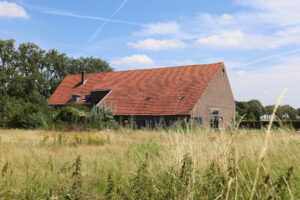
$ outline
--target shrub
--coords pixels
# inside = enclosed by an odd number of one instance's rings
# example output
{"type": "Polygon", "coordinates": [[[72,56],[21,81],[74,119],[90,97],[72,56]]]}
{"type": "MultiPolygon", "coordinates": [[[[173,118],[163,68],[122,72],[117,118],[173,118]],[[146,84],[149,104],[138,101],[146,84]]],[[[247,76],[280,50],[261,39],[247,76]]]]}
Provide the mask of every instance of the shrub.
{"type": "Polygon", "coordinates": [[[102,129],[105,128],[117,128],[118,126],[117,122],[114,120],[113,115],[113,109],[110,107],[102,105],[103,106],[98,106],[93,108],[90,113],[89,117],[89,121],[90,125],[96,128],[102,129]]]}
{"type": "Polygon", "coordinates": [[[59,112],[56,118],[56,120],[59,120],[65,122],[71,123],[75,123],[86,122],[88,118],[88,108],[85,107],[80,105],[73,104],[69,104],[69,105],[62,108],[59,112]]]}
{"type": "Polygon", "coordinates": [[[3,106],[1,109],[0,116],[0,122],[3,126],[11,128],[18,128],[33,129],[38,128],[42,126],[46,126],[47,124],[51,122],[51,113],[53,112],[50,107],[46,105],[41,103],[42,104],[27,102],[23,102],[23,100],[18,99],[9,97],[5,99],[5,102],[2,102],[3,106]]]}

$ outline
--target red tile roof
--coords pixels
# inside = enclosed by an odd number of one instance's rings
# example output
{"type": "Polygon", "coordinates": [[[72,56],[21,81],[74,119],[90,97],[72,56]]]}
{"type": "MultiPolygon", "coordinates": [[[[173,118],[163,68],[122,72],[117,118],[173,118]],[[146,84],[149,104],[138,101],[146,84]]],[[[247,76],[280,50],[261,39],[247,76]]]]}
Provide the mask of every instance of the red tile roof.
{"type": "MultiPolygon", "coordinates": [[[[220,68],[224,66],[223,63],[216,63],[212,64],[195,65],[137,70],[109,72],[91,74],[87,74],[87,81],[84,85],[80,85],[81,75],[70,75],[65,78],[50,98],[47,104],[65,104],[69,102],[72,94],[88,95],[93,90],[112,90],[103,100],[104,103],[113,107],[115,115],[182,115],[191,114],[195,105],[199,100],[216,73],[220,68]],[[185,96],[181,101],[179,96],[185,96]]],[[[80,99],[77,103],[89,103],[84,100],[80,99]]]]}

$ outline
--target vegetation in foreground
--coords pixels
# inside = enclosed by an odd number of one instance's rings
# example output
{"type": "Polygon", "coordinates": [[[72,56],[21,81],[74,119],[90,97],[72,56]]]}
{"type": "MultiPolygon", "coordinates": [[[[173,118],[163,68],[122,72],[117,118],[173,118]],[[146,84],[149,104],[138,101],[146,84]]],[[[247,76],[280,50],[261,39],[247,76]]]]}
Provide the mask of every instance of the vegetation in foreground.
{"type": "MultiPolygon", "coordinates": [[[[127,199],[250,199],[255,173],[259,160],[258,156],[264,145],[264,132],[241,130],[235,132],[216,132],[209,130],[186,131],[182,133],[180,129],[171,131],[155,130],[135,130],[122,128],[116,131],[112,130],[106,130],[99,132],[68,132],[9,130],[0,130],[1,141],[0,152],[0,199],[127,199]]],[[[292,130],[279,129],[271,132],[267,154],[263,161],[254,194],[253,199],[300,199],[300,162],[299,158],[300,150],[300,135],[292,130]]]]}

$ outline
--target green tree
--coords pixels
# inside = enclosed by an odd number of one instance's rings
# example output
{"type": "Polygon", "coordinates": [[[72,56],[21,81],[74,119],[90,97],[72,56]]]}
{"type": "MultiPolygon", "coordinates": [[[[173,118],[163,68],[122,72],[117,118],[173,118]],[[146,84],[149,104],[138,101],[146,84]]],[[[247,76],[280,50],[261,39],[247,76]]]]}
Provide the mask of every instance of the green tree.
{"type": "Polygon", "coordinates": [[[260,120],[260,118],[264,113],[264,108],[261,103],[260,101],[256,100],[251,100],[247,102],[241,102],[237,101],[236,104],[236,111],[237,111],[239,116],[241,116],[245,115],[245,118],[243,119],[250,120],[260,120]]]}
{"type": "Polygon", "coordinates": [[[249,106],[249,114],[252,113],[253,113],[253,115],[256,120],[260,120],[260,118],[264,113],[264,108],[259,100],[252,99],[254,100],[251,100],[247,102],[249,106]]]}
{"type": "Polygon", "coordinates": [[[278,111],[278,112],[277,116],[281,119],[287,119],[285,118],[293,120],[297,118],[297,110],[291,106],[289,105],[282,105],[284,106],[279,106],[278,111]]]}
{"type": "Polygon", "coordinates": [[[82,72],[83,71],[87,71],[85,72],[89,73],[110,72],[111,71],[114,69],[109,66],[108,62],[102,60],[97,58],[91,57],[83,58],[85,57],[81,57],[77,59],[75,59],[73,58],[69,60],[68,66],[67,73],[72,74],[78,74],[82,72]]]}
{"type": "Polygon", "coordinates": [[[245,119],[249,118],[248,117],[247,115],[249,111],[249,106],[247,102],[236,101],[236,110],[238,114],[238,116],[242,116],[245,115],[245,119]]]}
{"type": "Polygon", "coordinates": [[[273,105],[267,105],[269,106],[265,106],[264,109],[264,114],[269,115],[271,115],[273,112],[275,106],[273,105]]]}

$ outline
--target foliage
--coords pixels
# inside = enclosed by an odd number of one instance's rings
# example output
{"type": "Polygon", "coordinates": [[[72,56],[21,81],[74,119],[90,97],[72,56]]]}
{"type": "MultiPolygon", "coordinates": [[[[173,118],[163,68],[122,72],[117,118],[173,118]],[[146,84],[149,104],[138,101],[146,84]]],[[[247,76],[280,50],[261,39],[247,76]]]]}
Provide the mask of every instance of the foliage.
{"type": "MultiPolygon", "coordinates": [[[[251,101],[244,102],[240,101],[236,101],[237,120],[238,120],[242,117],[241,116],[245,115],[243,119],[246,120],[260,120],[260,117],[264,115],[268,118],[269,118],[273,111],[274,107],[274,105],[270,105],[264,106],[257,100],[249,100],[251,101]]],[[[282,119],[286,119],[293,120],[297,119],[297,115],[300,116],[300,108],[296,109],[289,105],[281,105],[283,106],[279,106],[277,110],[276,117],[282,120],[282,119]]]]}
{"type": "Polygon", "coordinates": [[[80,104],[76,104],[72,103],[60,109],[57,114],[54,123],[54,127],[58,127],[61,125],[65,127],[65,129],[69,125],[73,126],[73,128],[70,127],[69,129],[73,129],[80,128],[81,126],[81,130],[89,129],[93,128],[95,129],[116,128],[118,127],[118,123],[114,120],[113,116],[113,112],[112,108],[104,106],[104,105],[97,107],[95,107],[91,109],[85,106],[80,104]]]}
{"type": "Polygon", "coordinates": [[[18,99],[14,97],[4,96],[0,101],[2,105],[0,108],[0,125],[16,128],[38,128],[47,124],[52,120],[52,112],[51,108],[46,105],[46,101],[44,97],[33,92],[26,97],[31,101],[27,102],[21,99],[18,99]]]}
{"type": "Polygon", "coordinates": [[[59,112],[56,118],[56,120],[59,120],[70,123],[76,123],[83,122],[87,121],[88,115],[88,110],[85,106],[77,104],[70,104],[66,106],[59,110],[59,112]]]}
{"type": "Polygon", "coordinates": [[[101,106],[94,107],[91,111],[89,117],[89,123],[96,127],[100,129],[109,128],[116,128],[118,125],[116,121],[114,120],[113,115],[113,110],[111,107],[103,105],[99,105],[101,106]]]}
{"type": "Polygon", "coordinates": [[[261,101],[255,100],[251,100],[247,102],[236,102],[236,110],[238,114],[238,116],[243,116],[244,114],[244,119],[251,120],[259,120],[260,118],[260,116],[262,116],[264,112],[264,108],[260,102],[261,101]]]}

